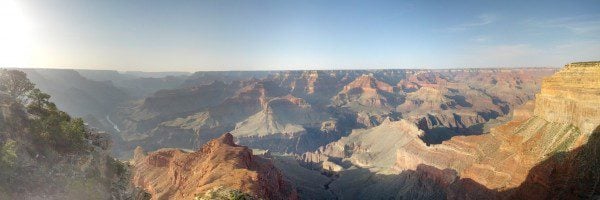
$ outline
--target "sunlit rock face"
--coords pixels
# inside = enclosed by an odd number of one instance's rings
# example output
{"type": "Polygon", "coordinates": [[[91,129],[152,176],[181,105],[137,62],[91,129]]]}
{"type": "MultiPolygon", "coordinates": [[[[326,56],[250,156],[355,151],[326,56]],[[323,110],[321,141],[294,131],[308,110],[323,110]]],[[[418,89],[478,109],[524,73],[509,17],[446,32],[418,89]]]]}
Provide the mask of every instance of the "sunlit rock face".
{"type": "MultiPolygon", "coordinates": [[[[597,148],[599,129],[598,84],[597,63],[575,63],[569,65],[543,82],[541,91],[536,96],[542,99],[529,100],[520,94],[502,93],[506,88],[482,84],[487,81],[514,87],[525,87],[526,76],[501,76],[497,74],[492,78],[479,71],[475,71],[479,89],[462,92],[466,102],[473,102],[470,107],[459,99],[451,99],[447,95],[463,90],[461,84],[451,84],[447,78],[425,74],[401,81],[402,88],[408,90],[406,103],[398,108],[407,110],[406,118],[398,121],[385,120],[377,126],[355,130],[348,136],[324,146],[313,152],[304,153],[300,158],[306,167],[335,175],[327,186],[334,195],[343,198],[356,198],[403,199],[544,199],[552,197],[579,198],[597,195],[595,181],[600,175],[596,169],[600,162],[600,148],[597,148]],[[456,136],[439,144],[427,144],[421,139],[426,133],[419,129],[428,126],[411,122],[419,112],[438,107],[434,105],[447,105],[449,111],[462,116],[479,108],[502,111],[500,105],[520,106],[511,109],[512,119],[490,128],[488,133],[480,135],[456,136]],[[547,102],[567,102],[561,113],[554,112],[538,101],[547,102]],[[499,98],[475,94],[487,90],[486,94],[497,94],[499,98]],[[585,106],[585,112],[576,106],[585,106]],[[585,121],[582,116],[586,116],[591,120],[585,121]],[[411,96],[411,93],[425,94],[411,96]],[[594,84],[588,87],[586,83],[594,84]]],[[[437,118],[422,123],[429,123],[436,120],[449,122],[437,112],[437,118]]]]}
{"type": "Polygon", "coordinates": [[[588,139],[592,132],[600,123],[600,64],[596,63],[576,63],[570,64],[554,75],[545,79],[540,93],[536,95],[535,104],[529,103],[515,110],[513,120],[503,125],[491,129],[490,134],[475,136],[458,136],[439,145],[426,146],[415,142],[406,145],[398,150],[396,163],[395,167],[399,170],[415,170],[421,163],[441,169],[451,168],[457,171],[462,178],[469,178],[488,188],[501,191],[517,187],[525,181],[531,169],[537,164],[557,153],[571,151],[587,143],[588,139]]]}
{"type": "Polygon", "coordinates": [[[341,106],[346,105],[357,110],[362,110],[357,106],[359,105],[368,107],[381,108],[389,107],[392,105],[397,104],[398,99],[397,95],[394,95],[394,87],[382,81],[377,80],[373,75],[362,75],[354,80],[354,81],[346,85],[340,93],[332,99],[334,103],[341,106]],[[350,105],[353,103],[357,105],[350,105]]]}
{"type": "Polygon", "coordinates": [[[196,152],[186,152],[176,149],[165,149],[150,153],[146,157],[140,149],[136,149],[135,170],[133,181],[136,186],[143,188],[151,194],[154,199],[193,199],[204,194],[209,191],[220,187],[238,190],[261,199],[298,199],[296,191],[284,178],[277,168],[275,168],[270,160],[252,155],[252,151],[248,147],[236,145],[231,134],[227,133],[220,137],[212,140],[196,152]]]}
{"type": "Polygon", "coordinates": [[[586,62],[584,63],[573,63],[568,65],[562,70],[558,72],[554,75],[543,80],[542,91],[536,97],[536,104],[535,115],[551,122],[564,123],[570,123],[580,128],[582,132],[589,133],[600,124],[600,62],[586,62]]]}

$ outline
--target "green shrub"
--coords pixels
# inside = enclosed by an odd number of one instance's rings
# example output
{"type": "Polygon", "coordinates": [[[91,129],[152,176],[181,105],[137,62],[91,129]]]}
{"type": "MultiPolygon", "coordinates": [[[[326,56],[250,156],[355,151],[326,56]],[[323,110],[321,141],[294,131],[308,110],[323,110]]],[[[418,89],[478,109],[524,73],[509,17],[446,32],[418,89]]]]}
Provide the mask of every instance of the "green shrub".
{"type": "Polygon", "coordinates": [[[205,193],[206,194],[200,195],[195,197],[195,200],[255,200],[258,199],[254,197],[249,194],[248,194],[236,189],[232,189],[228,188],[219,187],[210,190],[205,193]]]}
{"type": "Polygon", "coordinates": [[[13,167],[16,163],[17,156],[16,151],[16,141],[9,139],[1,146],[0,151],[0,170],[4,171],[8,169],[13,167]]]}
{"type": "Polygon", "coordinates": [[[111,157],[108,163],[111,171],[111,172],[118,176],[120,176],[124,175],[127,171],[127,167],[125,163],[123,163],[116,159],[112,158],[111,157]]]}
{"type": "Polygon", "coordinates": [[[31,114],[35,116],[32,120],[31,127],[32,133],[37,144],[41,146],[50,145],[60,152],[75,152],[85,150],[88,145],[86,142],[87,132],[84,122],[81,118],[72,118],[66,113],[57,109],[56,105],[49,101],[50,95],[43,93],[37,88],[32,90],[28,95],[28,100],[27,111],[31,114]]]}

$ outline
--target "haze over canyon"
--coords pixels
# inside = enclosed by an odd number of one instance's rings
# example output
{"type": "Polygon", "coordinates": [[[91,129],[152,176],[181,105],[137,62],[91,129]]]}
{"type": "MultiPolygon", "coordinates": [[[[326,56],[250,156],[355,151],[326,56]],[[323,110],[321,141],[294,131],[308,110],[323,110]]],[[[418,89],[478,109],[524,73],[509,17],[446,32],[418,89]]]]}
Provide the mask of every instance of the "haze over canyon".
{"type": "Polygon", "coordinates": [[[218,72],[172,73],[121,72],[105,70],[22,69],[2,71],[1,116],[1,171],[0,199],[270,199],[585,199],[600,198],[600,62],[570,63],[563,68],[429,69],[218,72]]]}

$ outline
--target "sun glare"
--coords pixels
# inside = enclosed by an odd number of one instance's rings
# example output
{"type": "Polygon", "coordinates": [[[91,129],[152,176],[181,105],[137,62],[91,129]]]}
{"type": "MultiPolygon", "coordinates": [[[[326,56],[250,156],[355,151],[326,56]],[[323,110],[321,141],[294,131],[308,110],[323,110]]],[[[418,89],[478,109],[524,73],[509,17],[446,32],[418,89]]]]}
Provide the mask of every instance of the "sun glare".
{"type": "Polygon", "coordinates": [[[22,9],[15,0],[0,0],[0,67],[24,67],[28,61],[28,55],[31,49],[31,25],[25,16],[22,9]]]}

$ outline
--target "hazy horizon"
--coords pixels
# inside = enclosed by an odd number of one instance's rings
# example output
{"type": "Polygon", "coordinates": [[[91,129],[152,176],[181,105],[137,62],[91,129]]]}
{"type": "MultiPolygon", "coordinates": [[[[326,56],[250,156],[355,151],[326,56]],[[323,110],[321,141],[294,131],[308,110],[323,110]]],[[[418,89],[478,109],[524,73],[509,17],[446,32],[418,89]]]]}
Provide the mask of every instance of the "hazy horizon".
{"type": "Polygon", "coordinates": [[[209,1],[178,2],[148,1],[141,3],[121,1],[0,0],[0,67],[101,69],[125,71],[222,71],[380,69],[520,67],[559,67],[571,62],[600,60],[600,4],[595,1],[517,1],[513,2],[477,1],[449,2],[421,1],[209,1]]]}
{"type": "Polygon", "coordinates": [[[136,72],[151,73],[185,73],[192,74],[196,72],[250,72],[273,71],[309,71],[313,70],[318,71],[335,71],[358,70],[367,70],[365,71],[374,70],[420,70],[418,69],[427,70],[448,70],[471,69],[526,69],[543,68],[560,69],[565,65],[561,65],[559,66],[521,66],[487,67],[452,67],[440,68],[432,67],[426,68],[412,67],[396,68],[392,67],[388,68],[328,68],[319,69],[321,68],[301,69],[303,68],[295,69],[250,69],[246,70],[240,69],[234,69],[212,70],[208,69],[204,70],[193,70],[189,71],[177,70],[153,71],[147,70],[129,70],[105,68],[89,68],[67,67],[4,67],[0,66],[0,68],[15,69],[37,69],[60,70],[81,70],[104,71],[116,71],[120,73],[132,73],[136,72]]]}

